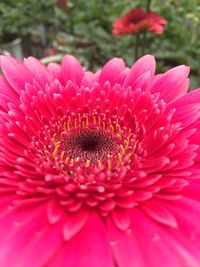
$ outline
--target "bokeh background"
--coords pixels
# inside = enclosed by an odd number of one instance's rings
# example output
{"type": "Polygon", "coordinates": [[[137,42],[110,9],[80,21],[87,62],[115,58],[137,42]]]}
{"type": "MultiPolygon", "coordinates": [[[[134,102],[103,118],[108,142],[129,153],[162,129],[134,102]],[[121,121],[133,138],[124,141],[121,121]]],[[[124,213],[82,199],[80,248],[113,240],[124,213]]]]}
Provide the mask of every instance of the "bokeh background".
{"type": "Polygon", "coordinates": [[[150,53],[155,55],[158,63],[157,71],[162,72],[174,66],[181,64],[185,64],[191,66],[191,89],[200,86],[200,0],[140,0],[142,1],[132,0],[75,0],[71,1],[61,0],[0,0],[0,44],[1,54],[10,53],[19,59],[32,55],[42,59],[45,64],[51,61],[60,61],[62,55],[67,53],[72,54],[77,57],[86,68],[95,71],[109,59],[113,57],[122,57],[130,67],[135,59],[135,34],[124,35],[116,38],[112,33],[112,24],[121,16],[135,7],[139,7],[145,10],[150,1],[150,10],[156,12],[167,20],[167,24],[162,34],[158,35],[148,32],[140,42],[141,50],[139,54],[150,53]]]}

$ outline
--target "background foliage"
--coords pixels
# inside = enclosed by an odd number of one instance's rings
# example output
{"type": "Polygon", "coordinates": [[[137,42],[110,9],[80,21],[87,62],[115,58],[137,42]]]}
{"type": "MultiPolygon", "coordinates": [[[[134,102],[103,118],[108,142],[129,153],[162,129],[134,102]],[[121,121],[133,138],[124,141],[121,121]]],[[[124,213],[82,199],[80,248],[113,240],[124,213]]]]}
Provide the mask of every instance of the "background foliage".
{"type": "MultiPolygon", "coordinates": [[[[64,11],[58,8],[56,0],[43,0],[39,1],[31,0],[2,0],[0,3],[0,15],[1,19],[0,28],[0,36],[2,40],[5,35],[9,33],[13,33],[19,36],[31,35],[37,34],[37,27],[38,23],[43,23],[48,26],[48,40],[47,47],[53,47],[57,53],[68,53],[73,54],[81,60],[85,67],[95,70],[113,56],[123,57],[129,66],[134,60],[134,49],[135,36],[131,35],[127,36],[122,36],[117,38],[112,35],[112,23],[119,17],[134,7],[141,7],[145,9],[147,4],[147,0],[136,1],[130,0],[87,0],[74,0],[68,1],[68,10],[64,11]]],[[[191,81],[192,80],[191,88],[197,87],[200,83],[200,0],[151,0],[151,10],[157,12],[166,19],[168,23],[163,34],[159,36],[151,33],[147,33],[145,44],[146,49],[145,53],[151,53],[155,55],[158,61],[158,71],[163,71],[179,64],[183,64],[190,65],[192,69],[191,81]]]]}
{"type": "MultiPolygon", "coordinates": [[[[134,7],[141,7],[146,8],[147,1],[117,0],[97,1],[93,0],[87,1],[81,0],[71,1],[71,6],[68,13],[67,18],[63,18],[62,30],[70,34],[68,42],[68,51],[76,55],[91,68],[96,68],[110,58],[114,56],[123,57],[130,66],[134,59],[134,36],[124,36],[117,38],[111,35],[112,24],[117,18],[134,7]],[[82,45],[78,42],[81,40],[91,45],[82,45]]],[[[159,71],[160,71],[179,64],[184,64],[192,66],[192,87],[197,86],[200,82],[200,43],[199,39],[200,35],[200,1],[192,0],[151,0],[151,10],[155,11],[162,15],[168,22],[163,35],[156,36],[151,33],[147,33],[147,52],[155,55],[159,62],[159,71]]]]}

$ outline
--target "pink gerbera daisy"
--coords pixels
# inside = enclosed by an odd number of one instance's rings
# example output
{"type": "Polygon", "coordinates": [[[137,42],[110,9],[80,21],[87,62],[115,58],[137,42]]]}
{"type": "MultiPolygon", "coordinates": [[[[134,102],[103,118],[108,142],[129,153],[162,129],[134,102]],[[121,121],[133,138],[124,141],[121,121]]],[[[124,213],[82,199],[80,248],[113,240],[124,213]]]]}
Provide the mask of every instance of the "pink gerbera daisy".
{"type": "Polygon", "coordinates": [[[22,63],[9,56],[2,57],[0,62],[3,73],[0,78],[0,195],[0,267],[177,267],[200,267],[200,235],[199,218],[200,214],[199,173],[199,147],[200,89],[186,94],[189,84],[188,77],[189,67],[179,66],[159,75],[155,75],[155,61],[153,56],[146,55],[135,63],[130,69],[126,67],[122,59],[112,59],[97,73],[84,71],[79,62],[73,56],[64,56],[61,66],[53,62],[46,67],[32,56],[22,63]]]}

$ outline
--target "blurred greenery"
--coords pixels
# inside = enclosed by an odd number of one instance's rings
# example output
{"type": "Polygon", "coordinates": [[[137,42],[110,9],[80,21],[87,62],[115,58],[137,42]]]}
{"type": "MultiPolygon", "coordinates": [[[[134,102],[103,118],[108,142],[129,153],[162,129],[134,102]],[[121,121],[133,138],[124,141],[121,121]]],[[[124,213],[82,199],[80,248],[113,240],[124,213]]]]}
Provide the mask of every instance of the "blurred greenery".
{"type": "Polygon", "coordinates": [[[41,23],[52,23],[52,18],[55,14],[54,6],[55,8],[55,1],[53,0],[46,1],[42,0],[43,1],[37,0],[0,0],[0,16],[1,20],[0,25],[0,41],[3,42],[10,41],[13,36],[22,37],[26,36],[29,34],[36,35],[38,34],[37,29],[37,25],[41,23]]]}
{"type": "MultiPolygon", "coordinates": [[[[135,7],[141,7],[146,9],[147,4],[147,0],[98,0],[75,0],[67,1],[68,6],[68,10],[64,11],[56,6],[57,0],[44,1],[24,0],[1,0],[0,5],[0,15],[1,19],[0,28],[0,34],[1,40],[8,32],[22,36],[29,34],[37,34],[37,26],[40,22],[46,25],[51,29],[48,33],[48,38],[49,42],[46,46],[55,48],[55,53],[69,53],[77,56],[84,66],[92,70],[96,70],[109,59],[116,56],[124,58],[127,64],[130,65],[134,62],[135,36],[131,35],[116,37],[112,36],[112,23],[121,16],[135,7]]],[[[162,35],[155,35],[149,32],[140,44],[146,47],[144,53],[150,53],[156,56],[158,63],[158,71],[164,71],[179,64],[185,64],[191,66],[191,88],[197,87],[200,83],[200,0],[151,0],[151,11],[156,11],[168,21],[168,23],[162,35]]]]}

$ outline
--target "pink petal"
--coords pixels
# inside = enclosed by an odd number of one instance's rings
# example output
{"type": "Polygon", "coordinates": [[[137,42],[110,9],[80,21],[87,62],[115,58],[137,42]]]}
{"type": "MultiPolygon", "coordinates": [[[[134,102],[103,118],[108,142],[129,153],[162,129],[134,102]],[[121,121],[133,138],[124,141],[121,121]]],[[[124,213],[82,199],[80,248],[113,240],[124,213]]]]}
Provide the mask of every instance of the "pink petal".
{"type": "Polygon", "coordinates": [[[18,94],[19,93],[25,88],[25,83],[29,83],[32,84],[33,79],[33,75],[25,65],[24,67],[24,64],[14,58],[10,56],[1,56],[0,64],[3,72],[8,82],[18,94]]]}
{"type": "Polygon", "coordinates": [[[46,69],[46,67],[37,59],[33,57],[28,57],[28,58],[24,60],[24,63],[30,70],[33,74],[35,79],[42,87],[43,88],[45,88],[46,84],[47,84],[51,83],[52,79],[52,78],[46,69]]]}
{"type": "Polygon", "coordinates": [[[196,89],[190,92],[173,102],[168,105],[168,109],[177,108],[180,106],[182,106],[195,103],[200,103],[200,88],[196,89]]]}
{"type": "Polygon", "coordinates": [[[75,267],[114,267],[111,251],[109,246],[106,234],[106,229],[104,224],[100,217],[94,212],[89,218],[86,224],[82,230],[68,242],[60,248],[59,252],[52,258],[46,266],[51,267],[62,267],[66,266],[75,267]]]}
{"type": "Polygon", "coordinates": [[[159,77],[152,85],[150,89],[151,93],[155,93],[159,92],[160,94],[160,98],[164,99],[167,103],[178,98],[186,93],[188,89],[189,84],[187,79],[189,72],[189,67],[182,65],[177,67],[176,67],[159,76],[159,77]]]}
{"type": "Polygon", "coordinates": [[[89,212],[87,209],[82,209],[75,213],[73,213],[65,214],[65,224],[63,228],[64,239],[68,241],[69,240],[75,235],[83,228],[87,221],[88,220],[89,212]]]}
{"type": "Polygon", "coordinates": [[[119,58],[114,58],[112,59],[106,63],[102,69],[99,79],[99,82],[100,86],[103,86],[108,80],[110,83],[112,87],[115,83],[116,77],[120,75],[121,72],[125,69],[125,65],[123,60],[119,58]]]}
{"type": "Polygon", "coordinates": [[[158,201],[150,200],[148,202],[144,203],[145,204],[141,206],[141,208],[145,213],[145,214],[149,216],[156,221],[162,224],[168,225],[168,226],[172,227],[177,228],[177,224],[175,219],[173,215],[165,208],[164,209],[162,201],[158,201]]]}
{"type": "Polygon", "coordinates": [[[68,55],[63,57],[61,69],[63,79],[65,83],[66,84],[67,84],[69,80],[73,82],[76,85],[80,86],[81,84],[82,79],[84,75],[84,72],[78,60],[71,56],[68,55]]]}
{"type": "Polygon", "coordinates": [[[61,83],[61,84],[65,84],[64,83],[61,72],[61,65],[56,63],[49,63],[47,67],[47,70],[54,79],[58,79],[61,83]]]}
{"type": "Polygon", "coordinates": [[[29,241],[26,245],[19,253],[16,258],[16,260],[12,267],[36,267],[43,266],[48,262],[50,258],[53,258],[57,251],[59,251],[60,247],[64,245],[63,236],[61,231],[64,221],[65,220],[61,220],[59,223],[55,224],[52,226],[46,225],[46,227],[37,233],[32,233],[32,236],[29,241]]]}
{"type": "Polygon", "coordinates": [[[193,124],[193,123],[199,119],[200,111],[200,104],[198,103],[193,103],[195,104],[190,104],[182,106],[179,106],[174,113],[174,115],[172,121],[175,122],[181,122],[183,127],[185,128],[186,127],[193,124]]]}
{"type": "Polygon", "coordinates": [[[198,179],[194,180],[190,180],[190,182],[188,186],[183,189],[183,193],[184,197],[193,199],[194,200],[200,201],[200,180],[199,182],[200,174],[200,166],[197,166],[198,170],[199,176],[198,174],[198,179]]]}
{"type": "Polygon", "coordinates": [[[11,210],[8,214],[1,218],[0,223],[0,232],[1,236],[0,243],[1,250],[0,251],[0,266],[4,267],[8,266],[17,267],[19,266],[24,267],[28,266],[28,262],[30,262],[30,258],[34,255],[30,254],[27,262],[23,265],[18,261],[18,257],[23,251],[30,243],[34,235],[36,235],[39,231],[43,229],[47,223],[46,212],[46,205],[44,204],[32,209],[32,207],[15,210],[11,210]]]}
{"type": "Polygon", "coordinates": [[[195,267],[199,267],[200,258],[199,251],[199,247],[196,247],[192,240],[188,240],[181,232],[170,228],[168,232],[164,229],[162,229],[162,234],[164,239],[167,244],[168,242],[168,246],[172,248],[174,252],[174,256],[175,254],[178,261],[179,260],[181,264],[180,266],[182,267],[186,267],[190,266],[195,267]]]}
{"type": "Polygon", "coordinates": [[[64,211],[61,205],[59,205],[59,203],[54,199],[53,199],[48,203],[47,210],[47,216],[50,224],[53,224],[59,221],[62,216],[64,212],[64,211]]]}
{"type": "Polygon", "coordinates": [[[155,72],[156,62],[155,64],[155,59],[153,56],[149,55],[146,55],[144,56],[138,60],[136,62],[132,67],[129,72],[129,73],[126,78],[123,85],[125,87],[131,86],[140,76],[149,71],[150,71],[151,76],[153,76],[155,72]]]}
{"type": "Polygon", "coordinates": [[[117,266],[122,267],[131,267],[135,266],[142,267],[147,267],[149,266],[146,262],[145,264],[145,259],[144,259],[140,249],[135,239],[132,234],[132,233],[134,229],[130,229],[127,231],[122,231],[117,228],[113,222],[109,219],[107,219],[107,223],[108,233],[110,241],[110,244],[112,248],[115,260],[117,264],[117,266]]]}
{"type": "Polygon", "coordinates": [[[117,210],[117,208],[113,210],[111,214],[112,214],[112,218],[114,223],[115,223],[116,227],[117,227],[121,230],[127,230],[130,225],[130,219],[129,212],[128,212],[124,210],[122,210],[118,208],[117,210]]]}
{"type": "Polygon", "coordinates": [[[124,82],[124,81],[126,78],[130,70],[131,69],[127,68],[121,72],[116,78],[115,83],[118,84],[122,85],[124,82]]]}
{"type": "Polygon", "coordinates": [[[135,81],[132,86],[132,90],[136,90],[136,89],[140,88],[144,90],[146,90],[148,88],[151,81],[151,75],[150,71],[147,72],[138,77],[135,81]]]}
{"type": "MultiPolygon", "coordinates": [[[[200,208],[200,202],[189,198],[185,197],[171,205],[168,204],[170,203],[166,203],[167,208],[176,215],[176,219],[179,227],[179,231],[199,249],[200,249],[200,230],[199,226],[200,208]]],[[[197,185],[198,191],[199,189],[199,181],[197,185]]]]}
{"type": "Polygon", "coordinates": [[[13,89],[9,84],[6,79],[5,79],[3,75],[0,75],[0,94],[3,95],[8,96],[6,97],[10,98],[11,103],[12,102],[19,103],[19,98],[15,91],[13,89]]]}
{"type": "MultiPolygon", "coordinates": [[[[190,260],[191,264],[190,266],[184,254],[177,248],[177,244],[172,233],[168,230],[172,229],[174,233],[178,231],[171,228],[162,227],[162,225],[157,224],[151,220],[137,209],[132,212],[132,223],[133,235],[140,248],[144,258],[148,266],[155,267],[159,266],[168,267],[168,266],[173,267],[186,267],[191,266],[198,267],[198,265],[191,265],[197,261],[193,259],[190,260]]],[[[182,244],[181,242],[178,245],[180,249],[182,244]]],[[[192,258],[192,254],[189,256],[192,258]]]]}
{"type": "Polygon", "coordinates": [[[95,74],[89,71],[86,71],[82,80],[82,84],[80,85],[87,87],[91,87],[94,83],[96,80],[95,74]]]}

